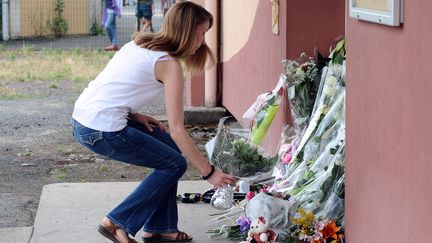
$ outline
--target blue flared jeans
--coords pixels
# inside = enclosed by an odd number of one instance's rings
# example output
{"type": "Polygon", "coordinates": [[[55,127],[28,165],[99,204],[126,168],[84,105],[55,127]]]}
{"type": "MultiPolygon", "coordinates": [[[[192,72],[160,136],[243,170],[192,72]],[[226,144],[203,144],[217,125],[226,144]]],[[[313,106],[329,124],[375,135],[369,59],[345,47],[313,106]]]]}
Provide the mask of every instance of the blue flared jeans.
{"type": "Polygon", "coordinates": [[[144,231],[154,233],[177,232],[178,215],[176,198],[178,181],[186,171],[187,167],[187,162],[168,133],[155,127],[152,132],[148,131],[145,126],[137,122],[129,120],[127,125],[123,130],[116,132],[103,132],[89,128],[72,119],[73,134],[79,143],[96,153],[102,155],[111,159],[135,165],[147,167],[153,169],[152,173],[148,175],[128,197],[110,212],[106,215],[111,221],[130,234],[134,236],[142,227],[144,231]]]}
{"type": "Polygon", "coordinates": [[[113,45],[117,45],[119,44],[117,35],[116,20],[116,16],[114,12],[108,12],[107,14],[107,18],[104,24],[104,26],[107,32],[108,36],[110,40],[113,45]]]}

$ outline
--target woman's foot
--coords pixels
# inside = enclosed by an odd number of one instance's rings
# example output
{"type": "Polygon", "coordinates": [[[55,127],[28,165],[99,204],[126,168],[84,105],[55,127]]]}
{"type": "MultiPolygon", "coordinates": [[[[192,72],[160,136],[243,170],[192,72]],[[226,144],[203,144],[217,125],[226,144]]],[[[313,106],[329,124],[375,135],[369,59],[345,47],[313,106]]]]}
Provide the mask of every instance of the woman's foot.
{"type": "Polygon", "coordinates": [[[109,218],[105,217],[104,217],[99,227],[99,232],[107,238],[114,242],[115,243],[136,243],[136,241],[132,239],[130,239],[127,233],[112,222],[109,218]]]}
{"type": "Polygon", "coordinates": [[[179,232],[167,233],[154,233],[144,232],[142,238],[145,243],[150,242],[188,242],[192,241],[193,237],[192,236],[181,231],[177,231],[179,232]]]}
{"type": "Polygon", "coordinates": [[[105,47],[105,49],[103,50],[108,51],[115,51],[119,50],[119,47],[116,45],[112,45],[105,47]]]}

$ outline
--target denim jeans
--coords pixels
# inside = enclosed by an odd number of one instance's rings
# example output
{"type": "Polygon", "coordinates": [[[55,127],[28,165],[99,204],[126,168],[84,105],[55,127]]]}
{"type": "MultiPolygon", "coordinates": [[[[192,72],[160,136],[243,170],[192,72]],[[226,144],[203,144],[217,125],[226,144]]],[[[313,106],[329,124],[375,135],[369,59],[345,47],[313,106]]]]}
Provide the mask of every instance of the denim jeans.
{"type": "Polygon", "coordinates": [[[155,127],[152,132],[148,131],[145,126],[137,122],[130,120],[127,125],[123,130],[116,132],[103,132],[88,128],[73,119],[72,120],[73,134],[79,143],[96,153],[102,155],[111,159],[135,165],[148,167],[153,169],[152,173],[148,175],[128,197],[110,212],[107,216],[111,221],[130,234],[134,236],[142,227],[144,231],[154,233],[177,232],[178,215],[176,198],[178,181],[186,171],[187,167],[187,162],[168,133],[160,130],[159,128],[155,127]]]}
{"type": "Polygon", "coordinates": [[[104,26],[107,32],[108,36],[110,40],[113,45],[118,45],[118,41],[116,27],[116,17],[114,12],[108,12],[107,14],[107,18],[104,24],[104,26]]]}

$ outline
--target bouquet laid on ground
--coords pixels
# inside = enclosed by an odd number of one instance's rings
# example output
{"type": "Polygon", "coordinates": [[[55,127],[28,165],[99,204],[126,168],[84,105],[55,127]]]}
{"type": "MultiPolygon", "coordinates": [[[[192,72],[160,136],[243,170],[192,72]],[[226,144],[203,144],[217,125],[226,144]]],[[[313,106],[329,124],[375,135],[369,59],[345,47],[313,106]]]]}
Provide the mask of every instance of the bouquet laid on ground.
{"type": "MultiPolygon", "coordinates": [[[[249,140],[250,134],[250,129],[243,129],[239,123],[231,121],[227,117],[220,120],[216,136],[206,145],[207,153],[212,164],[225,173],[230,174],[240,179],[251,180],[257,179],[261,176],[266,176],[273,170],[274,166],[278,159],[277,155],[275,156],[270,156],[266,154],[262,148],[254,144],[249,140]]],[[[229,186],[227,187],[217,189],[212,199],[211,204],[213,207],[221,209],[226,209],[231,207],[233,203],[231,196],[233,192],[232,188],[229,186]]]]}
{"type": "MultiPolygon", "coordinates": [[[[285,174],[278,178],[273,188],[274,190],[287,193],[289,194],[296,186],[297,182],[311,179],[308,168],[320,157],[324,157],[321,161],[329,161],[328,157],[329,149],[335,150],[331,146],[337,146],[345,137],[345,69],[345,62],[337,63],[332,59],[322,71],[321,82],[317,93],[310,120],[304,132],[303,133],[289,164],[285,166],[285,174]]],[[[340,49],[335,49],[330,56],[340,56],[344,51],[340,49]]],[[[345,45],[337,45],[342,49],[345,45]]]]}
{"type": "Polygon", "coordinates": [[[342,243],[344,238],[343,232],[341,228],[342,227],[338,227],[335,221],[315,216],[312,212],[308,212],[301,208],[297,210],[298,214],[291,219],[292,224],[291,231],[291,237],[304,241],[308,242],[317,243],[342,243]]]}
{"type": "Polygon", "coordinates": [[[256,100],[242,116],[251,128],[251,140],[253,144],[259,145],[261,144],[266,134],[268,129],[277,113],[286,87],[286,78],[282,75],[281,75],[277,84],[273,91],[264,93],[258,96],[256,100]]]}
{"type": "Polygon", "coordinates": [[[289,219],[295,215],[295,210],[297,206],[283,198],[279,197],[281,195],[271,195],[266,192],[266,186],[256,191],[252,191],[248,193],[245,200],[221,214],[210,222],[210,224],[222,224],[222,226],[208,231],[208,232],[212,238],[225,238],[232,240],[246,239],[251,228],[251,224],[261,218],[264,218],[269,229],[277,229],[289,227],[289,219]]]}
{"type": "Polygon", "coordinates": [[[266,154],[262,148],[250,142],[248,138],[250,136],[250,132],[246,129],[241,128],[240,124],[236,122],[227,122],[226,118],[222,118],[219,124],[218,130],[213,142],[213,146],[211,153],[210,160],[217,168],[238,178],[250,178],[268,172],[273,169],[274,165],[277,160],[277,156],[272,157],[266,154]]]}
{"type": "Polygon", "coordinates": [[[240,237],[248,231],[251,223],[256,221],[257,217],[263,217],[271,229],[278,235],[277,242],[285,242],[342,243],[344,239],[343,235],[344,221],[345,144],[345,40],[341,40],[330,55],[331,61],[322,70],[319,86],[313,106],[309,103],[306,109],[305,106],[299,106],[305,101],[304,94],[296,90],[290,102],[299,101],[293,109],[302,108],[297,110],[299,114],[307,109],[310,113],[306,123],[299,123],[293,127],[287,126],[282,133],[280,147],[278,153],[280,158],[272,173],[276,177],[273,184],[261,189],[259,194],[254,197],[257,192],[248,193],[245,200],[240,203],[241,207],[232,208],[222,216],[228,220],[220,232],[229,233],[231,237],[240,237]],[[304,125],[304,129],[295,128],[299,124],[304,125]]]}
{"type": "Polygon", "coordinates": [[[282,130],[280,142],[278,152],[279,160],[275,166],[273,172],[273,176],[278,179],[283,178],[284,175],[286,175],[286,169],[287,165],[291,162],[295,153],[296,153],[297,147],[300,141],[300,137],[295,131],[293,127],[287,124],[282,130]]]}
{"type": "MultiPolygon", "coordinates": [[[[342,230],[344,226],[344,192],[345,170],[344,166],[345,156],[345,63],[342,58],[337,58],[338,62],[333,59],[322,71],[322,82],[319,87],[311,118],[291,160],[284,168],[275,182],[270,189],[271,192],[279,192],[289,196],[288,200],[303,210],[314,214],[315,220],[322,219],[332,219],[342,230]]],[[[305,235],[305,229],[287,227],[289,237],[293,240],[298,239],[312,242],[333,242],[326,238],[311,240],[312,235],[305,235]]],[[[340,57],[345,53],[343,49],[344,45],[339,43],[339,49],[335,49],[331,55],[333,57],[340,57]]],[[[339,242],[336,237],[335,242],[339,242]]]]}
{"type": "Polygon", "coordinates": [[[293,124],[297,134],[301,135],[308,123],[310,118],[320,82],[320,76],[322,68],[327,64],[328,60],[327,58],[322,58],[319,52],[316,50],[316,60],[306,55],[305,53],[301,53],[300,57],[296,60],[290,60],[286,59],[282,61],[285,71],[284,77],[286,77],[288,85],[287,92],[288,90],[288,97],[293,124]]]}
{"type": "MultiPolygon", "coordinates": [[[[275,167],[273,174],[277,180],[286,178],[289,173],[292,176],[288,169],[293,166],[288,166],[291,162],[298,159],[297,151],[302,144],[300,144],[302,138],[309,124],[320,85],[323,81],[321,75],[323,70],[330,60],[329,58],[323,58],[317,50],[315,54],[315,59],[308,57],[303,52],[297,60],[282,60],[285,71],[285,75],[288,85],[288,98],[293,126],[286,125],[282,131],[281,140],[279,147],[279,154],[280,160],[275,167]]],[[[300,148],[300,152],[302,152],[301,147],[300,148]]]]}

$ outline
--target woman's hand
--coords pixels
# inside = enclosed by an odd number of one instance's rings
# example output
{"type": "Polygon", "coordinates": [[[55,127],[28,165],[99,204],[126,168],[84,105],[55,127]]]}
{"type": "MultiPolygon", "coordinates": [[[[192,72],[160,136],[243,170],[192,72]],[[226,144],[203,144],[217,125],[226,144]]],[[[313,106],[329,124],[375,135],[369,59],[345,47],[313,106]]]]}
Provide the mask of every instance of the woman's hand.
{"type": "Polygon", "coordinates": [[[134,113],[129,116],[131,119],[136,121],[142,124],[151,132],[153,131],[153,126],[155,126],[159,128],[160,130],[165,131],[165,129],[162,123],[154,118],[149,116],[138,113],[134,113]]]}
{"type": "Polygon", "coordinates": [[[217,169],[215,169],[214,173],[206,180],[216,187],[224,187],[228,185],[236,186],[236,179],[234,176],[227,174],[224,173],[217,169]]]}

